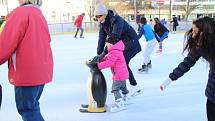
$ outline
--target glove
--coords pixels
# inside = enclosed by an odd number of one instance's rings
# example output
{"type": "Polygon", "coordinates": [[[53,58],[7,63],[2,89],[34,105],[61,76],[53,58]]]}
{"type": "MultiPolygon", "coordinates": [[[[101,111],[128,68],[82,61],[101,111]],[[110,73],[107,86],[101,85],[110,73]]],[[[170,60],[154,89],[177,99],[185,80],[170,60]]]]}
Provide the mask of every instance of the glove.
{"type": "Polygon", "coordinates": [[[102,61],[102,60],[108,52],[107,47],[105,47],[103,52],[99,55],[95,56],[93,59],[93,61],[97,62],[97,63],[102,61]]]}
{"type": "Polygon", "coordinates": [[[97,63],[99,63],[94,60],[90,60],[86,62],[86,64],[90,69],[92,71],[99,71],[97,64],[97,63]]]}
{"type": "Polygon", "coordinates": [[[167,78],[160,86],[161,91],[162,91],[173,81],[169,78],[167,78]]]}
{"type": "Polygon", "coordinates": [[[103,52],[102,54],[98,55],[93,58],[93,61],[98,62],[96,63],[101,62],[105,55],[103,52]]]}

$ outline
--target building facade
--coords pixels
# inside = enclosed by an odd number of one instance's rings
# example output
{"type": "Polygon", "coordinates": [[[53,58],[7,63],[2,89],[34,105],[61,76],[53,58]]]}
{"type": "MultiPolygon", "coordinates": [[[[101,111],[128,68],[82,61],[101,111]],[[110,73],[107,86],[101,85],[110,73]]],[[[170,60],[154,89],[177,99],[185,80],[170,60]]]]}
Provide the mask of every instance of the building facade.
{"type": "Polygon", "coordinates": [[[161,0],[110,0],[107,2],[116,4],[116,2],[126,2],[130,6],[130,10],[128,12],[129,17],[132,18],[136,18],[134,17],[135,13],[135,4],[136,6],[136,11],[139,11],[140,13],[148,18],[152,18],[156,17],[163,18],[171,19],[172,14],[173,15],[176,15],[180,20],[184,20],[185,19],[190,20],[195,19],[201,16],[206,16],[215,17],[215,0],[163,0],[164,2],[164,4],[160,5],[158,5],[158,1],[162,1],[161,0]],[[187,19],[186,17],[188,12],[186,12],[187,8],[188,4],[189,5],[189,9],[187,10],[191,10],[189,15],[187,19]],[[134,2],[136,1],[136,5],[134,2]]]}

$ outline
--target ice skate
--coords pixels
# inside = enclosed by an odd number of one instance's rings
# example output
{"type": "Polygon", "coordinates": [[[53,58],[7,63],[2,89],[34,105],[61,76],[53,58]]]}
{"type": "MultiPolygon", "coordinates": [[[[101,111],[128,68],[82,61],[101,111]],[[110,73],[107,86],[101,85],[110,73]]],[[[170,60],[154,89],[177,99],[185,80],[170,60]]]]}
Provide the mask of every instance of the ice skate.
{"type": "Polygon", "coordinates": [[[125,106],[124,102],[122,98],[115,100],[115,103],[111,106],[110,111],[110,112],[115,113],[113,112],[118,112],[126,109],[125,106]]]}
{"type": "Polygon", "coordinates": [[[141,65],[143,66],[139,69],[137,70],[140,72],[148,72],[149,68],[148,66],[144,64],[145,65],[141,65]]]}
{"type": "Polygon", "coordinates": [[[162,54],[162,49],[158,49],[156,52],[157,57],[158,56],[162,54]]]}
{"type": "Polygon", "coordinates": [[[131,97],[130,96],[126,94],[127,95],[123,95],[122,99],[124,102],[125,107],[127,105],[128,105],[132,104],[131,99],[131,97]]]}
{"type": "Polygon", "coordinates": [[[152,68],[151,59],[150,61],[147,65],[147,66],[150,70],[152,68]]]}
{"type": "Polygon", "coordinates": [[[142,90],[138,87],[140,86],[135,85],[137,86],[133,86],[131,85],[129,90],[129,94],[127,96],[128,99],[132,99],[131,98],[136,96],[140,94],[141,94],[142,90]]]}

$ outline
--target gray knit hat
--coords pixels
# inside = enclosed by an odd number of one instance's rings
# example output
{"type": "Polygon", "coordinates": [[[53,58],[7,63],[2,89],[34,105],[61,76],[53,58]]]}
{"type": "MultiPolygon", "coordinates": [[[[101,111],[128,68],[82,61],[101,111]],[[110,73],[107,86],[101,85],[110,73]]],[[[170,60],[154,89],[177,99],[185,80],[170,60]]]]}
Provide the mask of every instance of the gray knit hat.
{"type": "Polygon", "coordinates": [[[101,3],[100,3],[96,4],[96,5],[94,13],[95,17],[97,15],[107,15],[108,13],[108,11],[105,5],[101,3]]]}

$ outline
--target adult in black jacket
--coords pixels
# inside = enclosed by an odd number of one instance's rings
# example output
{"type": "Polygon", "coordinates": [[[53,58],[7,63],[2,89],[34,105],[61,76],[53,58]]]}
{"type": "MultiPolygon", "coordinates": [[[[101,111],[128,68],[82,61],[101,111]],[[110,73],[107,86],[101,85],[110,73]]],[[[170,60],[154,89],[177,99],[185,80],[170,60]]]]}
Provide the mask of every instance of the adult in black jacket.
{"type": "Polygon", "coordinates": [[[117,42],[120,40],[122,40],[125,45],[124,55],[128,69],[129,73],[129,81],[131,85],[135,86],[138,84],[137,83],[129,66],[129,63],[132,58],[139,52],[141,51],[141,47],[137,37],[137,35],[134,29],[122,18],[111,10],[107,10],[105,6],[102,4],[97,4],[95,11],[95,13],[94,13],[96,18],[100,24],[99,37],[97,49],[97,54],[100,55],[104,55],[105,42],[108,41],[113,41],[117,42]]]}
{"type": "Polygon", "coordinates": [[[184,50],[188,50],[188,56],[184,58],[183,62],[180,63],[177,68],[174,69],[172,73],[170,73],[169,78],[160,86],[161,90],[164,90],[166,86],[170,84],[172,81],[176,80],[190,70],[190,68],[194,66],[197,60],[201,57],[203,57],[209,64],[210,69],[209,72],[208,81],[207,86],[205,92],[207,99],[207,113],[208,121],[215,121],[215,53],[214,55],[215,49],[215,27],[214,29],[215,23],[215,19],[209,17],[205,17],[196,20],[193,23],[192,29],[188,31],[186,35],[187,41],[187,43],[184,50]]]}

